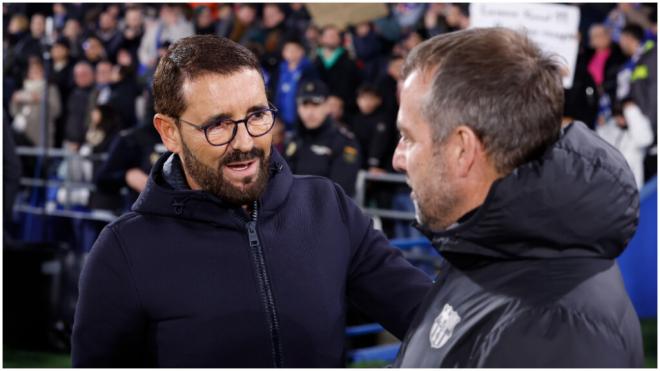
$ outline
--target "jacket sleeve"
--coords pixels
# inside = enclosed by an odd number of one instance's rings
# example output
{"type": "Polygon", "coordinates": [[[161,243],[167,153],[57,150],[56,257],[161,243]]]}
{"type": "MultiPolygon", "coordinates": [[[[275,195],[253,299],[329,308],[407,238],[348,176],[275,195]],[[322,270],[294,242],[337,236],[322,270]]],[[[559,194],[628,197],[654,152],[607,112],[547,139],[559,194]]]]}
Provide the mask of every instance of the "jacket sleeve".
{"type": "Polygon", "coordinates": [[[623,336],[619,330],[625,327],[628,322],[621,318],[621,323],[608,324],[594,320],[583,314],[560,308],[532,310],[522,314],[507,324],[497,327],[484,338],[475,367],[518,368],[620,368],[643,367],[643,359],[641,341],[629,343],[630,338],[623,336]]]}
{"type": "Polygon", "coordinates": [[[147,322],[144,317],[138,295],[129,264],[112,227],[105,227],[93,247],[81,274],[79,289],[80,293],[75,315],[72,339],[72,367],[141,367],[145,352],[145,338],[147,322]]]}
{"type": "Polygon", "coordinates": [[[337,189],[340,205],[344,209],[345,225],[349,230],[352,252],[347,281],[347,297],[364,315],[379,323],[398,338],[402,339],[412,321],[416,311],[432,284],[430,277],[410,264],[402,255],[401,251],[391,246],[386,238],[381,232],[374,229],[372,220],[364,214],[352,200],[346,196],[341,189],[337,189]]]}

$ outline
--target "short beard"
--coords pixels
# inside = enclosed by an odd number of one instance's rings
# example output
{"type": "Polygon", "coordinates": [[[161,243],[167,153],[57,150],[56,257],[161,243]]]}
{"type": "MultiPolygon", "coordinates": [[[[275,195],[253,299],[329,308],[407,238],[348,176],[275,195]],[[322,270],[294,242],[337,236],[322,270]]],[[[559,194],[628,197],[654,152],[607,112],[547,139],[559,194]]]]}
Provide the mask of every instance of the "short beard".
{"type": "Polygon", "coordinates": [[[185,171],[204,190],[211,193],[230,204],[239,206],[248,205],[257,200],[263,193],[270,177],[269,166],[269,160],[262,149],[255,147],[249,152],[241,152],[236,150],[226,155],[215,168],[206,165],[196,158],[183,141],[182,142],[183,151],[182,154],[185,171]],[[233,162],[254,160],[252,159],[259,158],[259,166],[260,170],[256,176],[256,178],[249,176],[242,179],[242,183],[245,187],[236,187],[224,178],[223,170],[223,166],[233,162]]]}
{"type": "Polygon", "coordinates": [[[452,184],[449,178],[447,166],[439,150],[434,152],[432,161],[437,164],[437,168],[427,180],[430,182],[426,191],[421,194],[415,192],[416,200],[413,200],[415,208],[416,218],[419,224],[424,225],[434,231],[446,230],[455,223],[454,216],[458,201],[455,188],[452,184]]]}

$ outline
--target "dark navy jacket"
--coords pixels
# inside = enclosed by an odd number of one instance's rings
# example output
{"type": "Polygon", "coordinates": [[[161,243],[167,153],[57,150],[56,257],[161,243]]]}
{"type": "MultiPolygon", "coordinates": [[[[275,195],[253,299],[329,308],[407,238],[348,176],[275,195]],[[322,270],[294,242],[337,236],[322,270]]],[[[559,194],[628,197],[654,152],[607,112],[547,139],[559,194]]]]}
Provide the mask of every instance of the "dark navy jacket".
{"type": "Polygon", "coordinates": [[[620,255],[634,234],[638,222],[639,196],[633,176],[622,155],[580,122],[567,128],[559,141],[540,158],[520,166],[511,174],[494,183],[483,205],[453,228],[432,234],[434,244],[446,260],[447,264],[407,334],[396,363],[400,367],[592,368],[615,368],[643,367],[643,351],[639,320],[625,290],[615,258],[620,255]]]}
{"type": "Polygon", "coordinates": [[[110,367],[133,366],[174,367],[340,367],[344,365],[345,312],[348,299],[368,316],[400,338],[405,334],[415,311],[431,284],[427,276],[410,265],[396,249],[390,247],[384,236],[373,228],[371,222],[337,185],[324,178],[293,176],[281,156],[273,149],[270,181],[263,196],[258,202],[257,215],[248,216],[241,208],[231,207],[205,191],[176,190],[166,186],[162,174],[165,156],[153,167],[147,187],[130,212],[105,228],[93,248],[81,276],[79,300],[74,323],[72,356],[74,367],[110,367]]]}

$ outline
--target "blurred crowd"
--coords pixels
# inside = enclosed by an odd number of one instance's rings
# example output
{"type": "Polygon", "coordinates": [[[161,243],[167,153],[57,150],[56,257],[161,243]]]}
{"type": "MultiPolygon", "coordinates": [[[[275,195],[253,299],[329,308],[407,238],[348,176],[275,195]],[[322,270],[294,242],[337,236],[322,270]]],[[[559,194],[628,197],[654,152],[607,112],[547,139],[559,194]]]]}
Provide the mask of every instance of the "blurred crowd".
{"type": "MultiPolygon", "coordinates": [[[[56,168],[38,168],[33,161],[21,161],[22,176],[45,176],[37,173],[76,174],[74,180],[94,182],[96,190],[59,196],[87,207],[123,211],[145,186],[149,169],[164,149],[151,123],[154,112],[150,81],[161,54],[175,41],[194,34],[212,34],[226,37],[246,46],[260,58],[271,102],[279,111],[274,145],[290,158],[301,155],[304,145],[321,156],[318,131],[330,128],[346,142],[338,154],[349,166],[328,174],[351,193],[359,169],[375,174],[391,172],[391,157],[398,138],[396,129],[397,97],[401,66],[408,52],[429,37],[466,28],[470,25],[469,4],[434,3],[374,4],[388,8],[386,16],[339,29],[336,25],[316,25],[308,4],[202,3],[179,4],[89,3],[3,3],[3,93],[4,127],[9,126],[15,146],[50,147],[84,155],[109,154],[92,162],[58,161],[56,168]],[[315,115],[329,116],[328,122],[319,122],[315,115]]],[[[566,91],[565,121],[581,120],[622,151],[629,161],[641,188],[645,180],[655,175],[655,146],[657,139],[657,56],[656,52],[657,4],[589,4],[580,4],[580,45],[573,87],[566,91]]],[[[299,173],[322,173],[315,162],[293,169],[299,173]]]]}

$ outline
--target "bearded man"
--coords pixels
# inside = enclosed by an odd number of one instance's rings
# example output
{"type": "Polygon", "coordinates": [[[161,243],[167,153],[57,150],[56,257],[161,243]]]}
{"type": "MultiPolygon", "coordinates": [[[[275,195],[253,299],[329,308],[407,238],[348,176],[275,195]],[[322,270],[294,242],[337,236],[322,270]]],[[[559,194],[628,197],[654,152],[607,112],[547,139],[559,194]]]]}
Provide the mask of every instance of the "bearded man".
{"type": "Polygon", "coordinates": [[[268,102],[258,60],[245,48],[225,38],[207,35],[184,38],[172,45],[157,67],[153,85],[156,113],[153,121],[168,151],[153,167],[146,187],[130,211],[106,227],[94,245],[81,276],[80,293],[73,330],[73,366],[80,367],[338,367],[344,366],[345,314],[348,301],[400,338],[405,334],[414,313],[431,284],[429,277],[409,264],[340,188],[326,178],[293,176],[284,159],[271,147],[273,126],[277,110],[268,102]]]}

